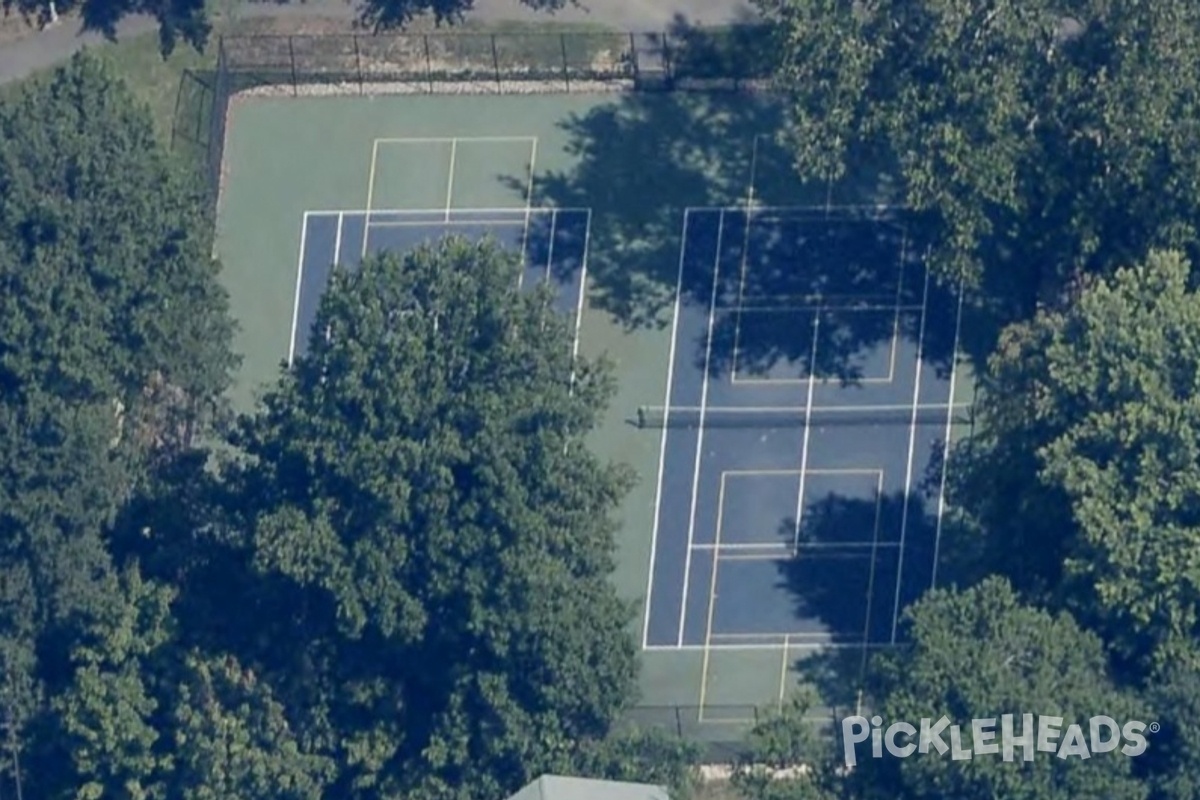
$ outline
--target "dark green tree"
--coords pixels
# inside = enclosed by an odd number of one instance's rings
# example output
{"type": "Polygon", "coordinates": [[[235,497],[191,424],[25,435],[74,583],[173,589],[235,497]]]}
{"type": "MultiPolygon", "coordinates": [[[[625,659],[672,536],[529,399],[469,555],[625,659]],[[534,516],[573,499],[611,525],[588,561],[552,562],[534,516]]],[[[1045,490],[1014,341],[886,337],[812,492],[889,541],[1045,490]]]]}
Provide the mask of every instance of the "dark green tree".
{"type": "Polygon", "coordinates": [[[89,625],[121,604],[106,537],[121,508],[146,480],[151,466],[176,458],[214,418],[233,363],[229,350],[231,325],[217,277],[201,192],[173,170],[170,157],[157,143],[148,115],[96,60],[82,56],[0,105],[0,305],[0,694],[5,732],[22,758],[0,758],[0,790],[19,781],[27,795],[39,796],[38,779],[55,774],[48,764],[61,760],[57,743],[31,734],[48,727],[49,702],[70,679],[70,650],[89,625]]]}
{"type": "Polygon", "coordinates": [[[976,515],[986,562],[1047,601],[1072,609],[1080,621],[1098,630],[1126,661],[1139,662],[1143,672],[1153,661],[1194,663],[1194,643],[1200,616],[1200,583],[1196,553],[1200,552],[1200,416],[1196,400],[1200,379],[1200,299],[1189,283],[1190,264],[1179,253],[1155,252],[1141,264],[1083,288],[1075,304],[1061,312],[1042,312],[1030,322],[1009,328],[991,361],[980,410],[980,437],[968,447],[975,455],[962,461],[956,479],[956,502],[976,515]]]}
{"type": "MultiPolygon", "coordinates": [[[[1022,603],[1010,585],[1000,578],[991,578],[962,592],[936,590],[907,610],[904,623],[911,646],[875,657],[870,673],[870,706],[885,722],[905,721],[915,726],[922,719],[937,720],[944,716],[962,726],[966,747],[974,719],[995,719],[998,745],[1001,715],[1012,713],[1019,728],[1023,713],[1063,717],[1062,729],[1078,723],[1087,737],[1091,717],[1105,714],[1121,725],[1131,720],[1153,721],[1139,700],[1116,687],[1110,675],[1102,642],[1063,613],[1056,616],[1022,603]]],[[[977,754],[963,761],[933,751],[902,758],[861,758],[854,778],[865,786],[867,796],[895,798],[1002,797],[1017,800],[1047,800],[1064,797],[1146,798],[1148,789],[1134,773],[1135,758],[1116,752],[1093,754],[1087,759],[1037,751],[1031,761],[1023,761],[1019,747],[1009,763],[999,755],[977,754]]]]}
{"type": "Polygon", "coordinates": [[[63,796],[86,798],[127,797],[197,800],[255,800],[266,796],[299,800],[319,800],[333,765],[326,759],[305,753],[293,734],[283,710],[268,688],[231,656],[201,656],[181,644],[170,607],[175,592],[143,579],[135,568],[126,571],[121,580],[122,603],[112,613],[101,616],[82,634],[73,651],[74,675],[68,687],[54,699],[57,731],[67,757],[54,774],[63,796]]]}
{"type": "Polygon", "coordinates": [[[766,20],[778,29],[778,87],[787,97],[791,121],[784,134],[803,177],[820,181],[866,170],[891,178],[903,201],[926,215],[934,245],[932,260],[941,275],[979,284],[1010,313],[1029,314],[1038,298],[1055,300],[1078,272],[1102,272],[1143,257],[1150,246],[1191,242],[1199,198],[1192,177],[1200,167],[1200,126],[1191,110],[1200,79],[1200,6],[1186,0],[1134,4],[1087,0],[1065,4],[1049,0],[1002,4],[949,0],[883,0],[869,4],[832,0],[756,0],[766,20]]]}
{"type": "Polygon", "coordinates": [[[833,800],[849,796],[835,740],[814,724],[809,714],[817,705],[817,698],[810,689],[794,693],[779,711],[764,717],[749,733],[732,778],[732,784],[745,800],[833,800]]]}
{"type": "Polygon", "coordinates": [[[256,643],[239,644],[244,660],[277,689],[284,705],[303,714],[302,737],[337,759],[340,773],[330,790],[336,797],[499,798],[542,772],[569,768],[579,747],[608,735],[610,724],[630,698],[635,671],[634,648],[626,629],[631,610],[612,589],[613,511],[629,483],[627,474],[592,457],[583,443],[614,386],[606,366],[572,358],[568,323],[550,310],[547,295],[517,293],[515,260],[492,245],[452,240],[405,255],[374,258],[357,270],[335,272],[315,323],[311,349],[269,394],[236,440],[247,460],[234,481],[239,526],[229,545],[249,567],[230,596],[230,614],[252,610],[259,623],[256,643]]]}
{"type": "Polygon", "coordinates": [[[1148,682],[1147,700],[1152,706],[1161,730],[1154,738],[1154,746],[1146,756],[1149,762],[1147,772],[1156,791],[1154,796],[1163,800],[1182,800],[1200,795],[1200,672],[1193,663],[1178,662],[1166,666],[1148,682]]]}

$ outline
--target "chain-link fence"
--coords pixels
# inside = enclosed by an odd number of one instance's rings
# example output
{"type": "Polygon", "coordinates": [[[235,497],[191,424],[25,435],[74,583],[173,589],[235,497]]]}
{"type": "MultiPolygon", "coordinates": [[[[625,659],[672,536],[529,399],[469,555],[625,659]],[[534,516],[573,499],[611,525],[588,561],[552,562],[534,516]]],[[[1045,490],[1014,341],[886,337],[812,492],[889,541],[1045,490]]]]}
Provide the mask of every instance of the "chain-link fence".
{"type": "Polygon", "coordinates": [[[201,150],[214,191],[219,193],[223,144],[230,97],[243,92],[296,95],[403,93],[510,93],[599,91],[608,88],[647,90],[654,89],[737,90],[764,85],[771,72],[766,27],[745,26],[722,29],[682,29],[671,32],[630,33],[608,32],[538,32],[223,36],[218,43],[216,66],[212,72],[189,73],[181,83],[172,140],[201,150]]]}
{"type": "MultiPolygon", "coordinates": [[[[707,704],[702,707],[681,705],[640,705],[628,710],[622,723],[627,727],[662,731],[669,736],[689,742],[699,748],[703,762],[711,764],[732,764],[747,755],[748,735],[755,726],[769,718],[770,711],[754,705],[719,705],[707,704]]],[[[849,712],[841,708],[831,707],[812,710],[807,719],[817,729],[832,733],[849,712]]]]}

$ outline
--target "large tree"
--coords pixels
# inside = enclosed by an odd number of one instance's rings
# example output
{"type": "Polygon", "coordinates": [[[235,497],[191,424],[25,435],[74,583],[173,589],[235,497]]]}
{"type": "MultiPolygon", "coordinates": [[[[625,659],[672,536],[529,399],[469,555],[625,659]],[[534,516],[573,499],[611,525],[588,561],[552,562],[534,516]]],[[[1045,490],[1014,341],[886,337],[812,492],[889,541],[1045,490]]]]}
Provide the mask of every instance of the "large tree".
{"type": "MultiPolygon", "coordinates": [[[[962,727],[965,746],[970,747],[971,720],[995,719],[996,744],[1000,744],[1001,715],[1014,714],[1014,729],[1022,727],[1022,714],[1062,716],[1062,730],[1075,722],[1087,737],[1091,717],[1104,714],[1122,725],[1130,721],[1153,721],[1138,700],[1118,689],[1110,676],[1102,642],[1064,614],[1056,615],[1022,604],[1010,584],[993,577],[964,592],[936,590],[907,610],[905,626],[911,646],[877,656],[870,672],[870,708],[884,719],[884,727],[901,720],[916,727],[922,719],[938,720],[945,716],[962,727]]],[[[1113,800],[1136,800],[1147,796],[1147,788],[1135,774],[1135,759],[1118,751],[1062,758],[1051,752],[1037,752],[1026,762],[1019,746],[1010,762],[1000,755],[977,754],[963,761],[933,750],[900,758],[871,759],[868,744],[860,744],[857,778],[866,796],[894,798],[1001,797],[1011,800],[1053,800],[1064,797],[1104,797],[1113,800]]],[[[941,737],[949,745],[949,733],[941,737]]]]}
{"type": "Polygon", "coordinates": [[[1126,661],[1166,663],[1183,659],[1196,666],[1195,638],[1200,626],[1200,404],[1200,297],[1190,284],[1188,261],[1176,252],[1154,252],[1144,262],[1084,288],[1075,303],[1062,312],[1043,312],[1006,332],[990,364],[979,414],[980,434],[970,445],[954,482],[955,500],[976,519],[986,563],[1046,600],[1073,609],[1081,621],[1097,629],[1126,661]]]}
{"type": "Polygon", "coordinates": [[[778,31],[778,87],[787,99],[790,119],[785,135],[803,176],[819,181],[870,168],[893,178],[905,203],[925,213],[934,237],[933,263],[944,277],[969,279],[1006,303],[1006,313],[1029,313],[1039,296],[1051,299],[1080,271],[1102,271],[1143,256],[1149,246],[1191,241],[1200,198],[1200,121],[1192,110],[1200,76],[1200,5],[1187,0],[1116,4],[1106,0],[1003,2],[968,0],[756,0],[764,16],[778,31]]]}
{"type": "Polygon", "coordinates": [[[234,480],[234,526],[227,536],[231,567],[224,577],[229,613],[251,615],[255,631],[232,644],[299,716],[300,736],[337,760],[339,773],[330,791],[338,797],[501,797],[541,771],[569,768],[581,746],[604,737],[632,692],[635,664],[628,609],[607,579],[613,566],[612,513],[628,482],[624,471],[597,461],[582,443],[613,388],[608,369],[583,359],[572,361],[568,323],[550,310],[547,294],[516,292],[514,258],[490,244],[451,240],[415,252],[370,259],[355,271],[337,271],[322,301],[309,353],[283,375],[236,441],[247,459],[234,480]]]}
{"type": "Polygon", "coordinates": [[[21,763],[28,765],[23,787],[36,795],[38,777],[53,772],[37,759],[43,742],[27,738],[49,711],[47,702],[69,679],[69,651],[82,631],[121,602],[107,544],[110,527],[126,500],[149,478],[149,468],[184,453],[218,407],[233,361],[229,349],[232,327],[216,277],[202,193],[173,170],[171,160],[156,141],[149,116],[97,61],[82,55],[0,106],[0,391],[0,703],[7,734],[20,743],[21,759],[0,757],[0,791],[17,782],[21,763]]]}

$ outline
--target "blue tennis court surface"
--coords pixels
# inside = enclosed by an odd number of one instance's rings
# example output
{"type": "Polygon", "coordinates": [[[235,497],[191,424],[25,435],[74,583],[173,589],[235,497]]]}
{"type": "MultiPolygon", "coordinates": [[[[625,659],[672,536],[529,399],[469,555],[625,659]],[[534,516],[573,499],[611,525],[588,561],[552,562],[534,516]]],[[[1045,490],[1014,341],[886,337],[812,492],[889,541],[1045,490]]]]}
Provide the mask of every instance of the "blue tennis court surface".
{"type": "Polygon", "coordinates": [[[522,266],[518,288],[525,290],[544,284],[552,285],[555,310],[577,317],[583,298],[590,219],[588,209],[457,209],[432,211],[335,211],[307,212],[303,219],[295,304],[289,362],[305,353],[322,294],[334,269],[355,269],[365,256],[383,251],[405,252],[454,234],[475,242],[488,238],[520,257],[522,266]]]}
{"type": "Polygon", "coordinates": [[[664,406],[647,415],[662,432],[654,544],[644,622],[644,645],[648,650],[891,644],[897,639],[897,614],[932,585],[940,527],[940,487],[927,491],[930,464],[943,465],[946,442],[963,409],[953,403],[952,351],[956,347],[958,298],[930,280],[902,218],[882,210],[691,209],[685,216],[671,364],[664,406]]]}

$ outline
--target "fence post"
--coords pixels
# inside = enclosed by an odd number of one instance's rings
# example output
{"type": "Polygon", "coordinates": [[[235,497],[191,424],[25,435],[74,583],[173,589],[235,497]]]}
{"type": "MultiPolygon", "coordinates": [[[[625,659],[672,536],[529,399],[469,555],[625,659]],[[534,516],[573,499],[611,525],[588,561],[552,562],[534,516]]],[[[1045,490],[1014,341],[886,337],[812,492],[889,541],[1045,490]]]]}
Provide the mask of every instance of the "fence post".
{"type": "Polygon", "coordinates": [[[678,738],[682,739],[684,738],[682,717],[680,706],[676,705],[674,708],[675,713],[677,734],[678,738]]]}
{"type": "Polygon", "coordinates": [[[668,86],[673,86],[674,80],[673,55],[670,47],[668,35],[668,31],[664,30],[660,33],[664,76],[668,86]]]}
{"type": "Polygon", "coordinates": [[[636,86],[639,80],[639,59],[637,50],[635,34],[631,31],[629,34],[630,48],[630,55],[632,63],[633,73],[633,78],[636,86]]]}
{"type": "Polygon", "coordinates": [[[566,91],[570,93],[570,81],[566,43],[566,33],[559,33],[562,57],[563,71],[563,78],[566,91]]]}
{"type": "Polygon", "coordinates": [[[424,48],[427,72],[427,81],[429,92],[432,94],[434,90],[433,87],[432,68],[429,42],[429,38],[427,34],[423,34],[422,36],[424,48]]]}
{"type": "Polygon", "coordinates": [[[359,41],[359,36],[353,33],[353,38],[356,60],[356,70],[360,91],[360,95],[365,94],[365,89],[363,76],[361,55],[359,41]]]}
{"type": "Polygon", "coordinates": [[[500,70],[498,59],[498,55],[496,39],[496,36],[493,32],[490,37],[496,83],[498,93],[502,93],[503,89],[502,88],[500,70]]]}
{"type": "Polygon", "coordinates": [[[288,37],[289,55],[291,66],[291,72],[294,96],[298,96],[298,84],[296,64],[296,60],[294,50],[294,37],[289,35],[288,37]]]}

